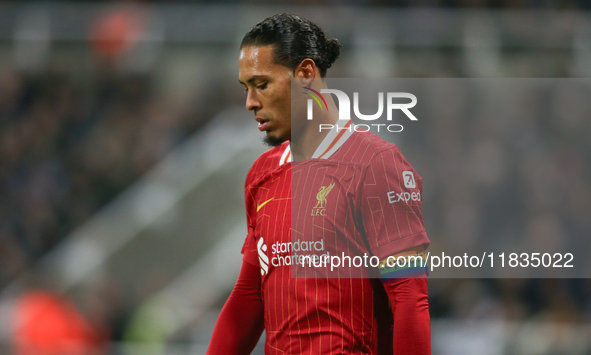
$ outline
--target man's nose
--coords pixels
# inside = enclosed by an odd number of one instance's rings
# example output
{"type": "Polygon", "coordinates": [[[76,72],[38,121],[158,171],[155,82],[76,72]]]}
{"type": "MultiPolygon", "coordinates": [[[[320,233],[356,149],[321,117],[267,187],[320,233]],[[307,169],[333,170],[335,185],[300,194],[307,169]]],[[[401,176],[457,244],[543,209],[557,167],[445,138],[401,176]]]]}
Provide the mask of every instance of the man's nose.
{"type": "Polygon", "coordinates": [[[247,95],[246,102],[246,109],[251,111],[257,109],[259,109],[261,105],[259,100],[254,90],[249,90],[247,95]]]}

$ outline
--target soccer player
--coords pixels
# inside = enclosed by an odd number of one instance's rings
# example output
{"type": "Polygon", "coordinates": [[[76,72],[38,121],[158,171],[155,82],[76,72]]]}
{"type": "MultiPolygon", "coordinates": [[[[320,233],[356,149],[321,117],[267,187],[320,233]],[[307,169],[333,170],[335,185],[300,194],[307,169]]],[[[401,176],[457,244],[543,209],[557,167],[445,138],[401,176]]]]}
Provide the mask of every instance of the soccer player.
{"type": "Polygon", "coordinates": [[[217,321],[207,355],[250,354],[262,332],[266,331],[265,354],[430,354],[430,325],[425,268],[421,266],[383,265],[390,256],[397,262],[412,255],[423,255],[429,243],[425,230],[421,210],[422,180],[394,144],[388,143],[372,133],[352,130],[350,121],[341,129],[318,131],[319,124],[335,124],[339,118],[337,108],[330,95],[324,95],[326,110],[315,112],[313,121],[291,117],[291,81],[296,79],[309,90],[318,92],[326,86],[326,71],[340,55],[341,46],[336,39],[328,39],[317,25],[296,15],[278,14],[268,18],[253,27],[242,40],[239,56],[239,80],[246,90],[246,108],[252,112],[260,130],[266,133],[265,142],[273,147],[258,158],[247,175],[245,189],[248,232],[242,251],[243,262],[237,282],[217,321]],[[293,254],[306,250],[321,254],[330,251],[350,257],[368,255],[379,258],[381,265],[372,269],[382,278],[371,278],[372,268],[339,268],[337,277],[328,273],[311,277],[296,277],[292,272],[294,266],[302,268],[304,264],[293,254]]]}

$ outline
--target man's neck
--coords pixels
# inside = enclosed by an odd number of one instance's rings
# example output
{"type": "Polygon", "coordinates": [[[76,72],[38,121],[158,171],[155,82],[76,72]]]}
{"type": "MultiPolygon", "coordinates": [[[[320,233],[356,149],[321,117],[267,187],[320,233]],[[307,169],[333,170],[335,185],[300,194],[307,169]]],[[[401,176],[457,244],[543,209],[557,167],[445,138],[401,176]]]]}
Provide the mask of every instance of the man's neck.
{"type": "Polygon", "coordinates": [[[306,124],[301,133],[291,139],[290,144],[291,153],[294,161],[299,161],[311,159],[314,153],[331,130],[319,130],[320,124],[329,124],[334,125],[338,120],[338,116],[332,113],[338,112],[332,99],[328,110],[322,114],[314,116],[314,121],[306,121],[306,124]]]}

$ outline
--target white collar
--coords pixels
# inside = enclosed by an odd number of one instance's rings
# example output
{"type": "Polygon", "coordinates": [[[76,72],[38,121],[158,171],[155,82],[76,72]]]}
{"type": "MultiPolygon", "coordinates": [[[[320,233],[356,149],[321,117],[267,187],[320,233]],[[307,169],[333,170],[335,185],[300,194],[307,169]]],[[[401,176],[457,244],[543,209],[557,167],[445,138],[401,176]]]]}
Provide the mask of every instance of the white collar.
{"type": "MultiPolygon", "coordinates": [[[[346,124],[341,127],[339,127],[336,123],[314,152],[312,159],[327,159],[333,155],[347,140],[354,132],[351,120],[348,120],[346,124]]],[[[293,158],[291,152],[290,146],[288,143],[280,159],[279,165],[282,165],[288,162],[293,162],[293,158]]]]}

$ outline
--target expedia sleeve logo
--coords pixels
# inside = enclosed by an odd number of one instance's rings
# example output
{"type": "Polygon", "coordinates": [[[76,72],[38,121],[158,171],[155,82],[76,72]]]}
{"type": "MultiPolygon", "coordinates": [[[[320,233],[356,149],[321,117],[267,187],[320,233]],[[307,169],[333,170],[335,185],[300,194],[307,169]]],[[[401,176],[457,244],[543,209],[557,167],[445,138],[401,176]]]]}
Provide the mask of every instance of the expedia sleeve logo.
{"type": "Polygon", "coordinates": [[[269,259],[265,252],[267,251],[267,246],[268,245],[264,244],[264,240],[262,237],[258,240],[257,245],[257,250],[259,258],[259,260],[261,268],[261,275],[264,275],[268,273],[268,269],[269,259]]]}
{"type": "MultiPolygon", "coordinates": [[[[416,202],[421,201],[421,191],[411,192],[403,192],[391,191],[387,193],[388,201],[391,204],[396,203],[402,201],[407,203],[410,201],[416,202]]],[[[412,189],[416,188],[416,184],[413,172],[411,171],[403,171],[402,175],[405,188],[412,189]]]]}

